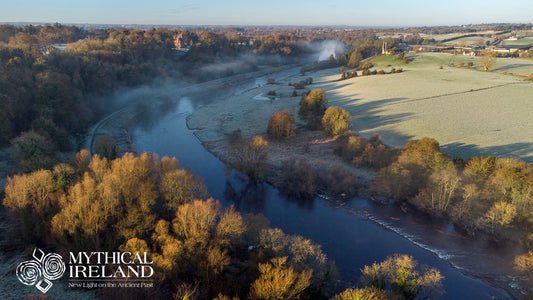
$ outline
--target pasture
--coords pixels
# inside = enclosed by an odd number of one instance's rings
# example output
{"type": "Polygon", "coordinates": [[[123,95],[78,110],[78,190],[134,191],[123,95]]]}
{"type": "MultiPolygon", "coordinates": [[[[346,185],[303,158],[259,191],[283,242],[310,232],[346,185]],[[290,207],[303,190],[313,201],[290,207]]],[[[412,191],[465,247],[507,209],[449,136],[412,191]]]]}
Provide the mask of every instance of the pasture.
{"type": "MultiPolygon", "coordinates": [[[[337,82],[338,74],[324,74],[315,80],[315,87],[326,89],[330,105],[338,105],[348,110],[352,116],[353,128],[367,138],[374,132],[378,132],[386,143],[397,146],[403,145],[410,139],[419,139],[425,136],[432,137],[439,141],[443,149],[453,156],[493,155],[520,158],[533,163],[533,83],[524,82],[521,78],[492,72],[485,72],[464,68],[447,67],[452,55],[433,53],[416,54],[414,61],[406,65],[390,56],[381,56],[372,60],[378,70],[402,67],[406,72],[396,74],[367,76],[337,82]]],[[[516,68],[533,68],[533,62],[521,59],[519,64],[515,64],[516,60],[498,59],[496,66],[510,71],[516,68]]],[[[476,58],[456,56],[455,64],[462,60],[467,62],[476,58]]]]}
{"type": "MultiPolygon", "coordinates": [[[[299,101],[302,90],[298,90],[298,97],[290,97],[294,87],[288,85],[312,76],[314,83],[306,89],[322,88],[326,90],[330,106],[343,106],[352,116],[352,129],[368,138],[374,133],[379,133],[386,144],[401,146],[411,139],[419,139],[426,136],[436,138],[443,149],[452,156],[468,157],[478,155],[495,155],[503,157],[516,157],[533,163],[533,83],[525,82],[522,78],[495,72],[485,72],[472,69],[447,66],[453,55],[436,53],[409,54],[415,59],[407,64],[390,56],[380,56],[371,60],[375,69],[389,72],[392,67],[405,69],[402,73],[366,76],[339,81],[340,76],[338,68],[292,76],[273,85],[266,85],[199,108],[188,119],[188,127],[196,129],[195,135],[203,141],[218,140],[227,137],[235,130],[240,129],[245,137],[265,133],[268,120],[274,111],[289,110],[299,122],[297,115],[299,101]],[[273,90],[281,97],[273,101],[257,101],[257,97],[273,90]]],[[[495,66],[511,72],[517,68],[533,68],[533,61],[513,59],[498,59],[495,66]]],[[[455,64],[476,62],[476,58],[458,55],[454,59],[455,64]]]]}
{"type": "Polygon", "coordinates": [[[533,37],[526,37],[516,40],[504,40],[503,43],[505,45],[528,45],[533,44],[533,37]]]}

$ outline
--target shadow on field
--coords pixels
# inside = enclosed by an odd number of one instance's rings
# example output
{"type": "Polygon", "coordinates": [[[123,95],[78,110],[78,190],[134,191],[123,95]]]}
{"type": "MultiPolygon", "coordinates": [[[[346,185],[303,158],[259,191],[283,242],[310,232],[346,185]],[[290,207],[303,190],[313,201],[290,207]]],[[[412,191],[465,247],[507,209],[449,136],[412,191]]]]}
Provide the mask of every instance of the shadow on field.
{"type": "Polygon", "coordinates": [[[447,144],[441,146],[441,150],[451,155],[451,157],[460,156],[465,159],[474,156],[496,156],[504,158],[517,158],[529,163],[533,163],[533,143],[516,143],[500,146],[484,147],[480,147],[476,145],[457,142],[455,143],[447,144]]]}
{"type": "Polygon", "coordinates": [[[495,71],[503,71],[512,70],[516,68],[525,67],[533,67],[533,65],[531,64],[508,64],[510,65],[501,66],[503,67],[494,68],[495,71]]]}

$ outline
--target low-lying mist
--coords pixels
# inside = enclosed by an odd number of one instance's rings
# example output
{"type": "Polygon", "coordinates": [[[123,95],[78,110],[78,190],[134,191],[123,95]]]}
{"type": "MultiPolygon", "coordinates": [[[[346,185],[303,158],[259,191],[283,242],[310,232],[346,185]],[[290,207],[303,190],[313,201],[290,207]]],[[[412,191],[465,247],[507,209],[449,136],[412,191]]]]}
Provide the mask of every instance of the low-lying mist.
{"type": "Polygon", "coordinates": [[[345,44],[339,41],[335,40],[324,40],[326,41],[321,41],[307,42],[306,45],[311,53],[312,53],[313,61],[321,61],[328,60],[332,54],[336,58],[340,54],[345,52],[347,48],[345,44]]]}

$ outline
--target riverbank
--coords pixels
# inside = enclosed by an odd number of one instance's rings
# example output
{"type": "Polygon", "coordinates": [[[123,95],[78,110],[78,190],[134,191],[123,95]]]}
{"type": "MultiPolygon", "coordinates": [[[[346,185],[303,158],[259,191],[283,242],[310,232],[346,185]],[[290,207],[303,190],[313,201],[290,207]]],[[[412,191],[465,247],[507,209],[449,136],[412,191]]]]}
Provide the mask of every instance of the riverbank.
{"type": "MultiPolygon", "coordinates": [[[[251,81],[237,92],[219,89],[209,102],[203,101],[205,92],[190,98],[180,98],[174,106],[147,112],[151,117],[147,127],[138,124],[144,121],[138,116],[132,119],[141,127],[132,131],[133,141],[139,150],[177,157],[181,165],[189,167],[205,179],[212,196],[244,213],[262,213],[276,226],[291,234],[301,234],[322,244],[332,258],[341,263],[339,267],[348,282],[356,282],[361,267],[384,259],[393,253],[409,253],[423,263],[436,267],[446,273],[445,289],[457,299],[469,299],[461,292],[469,288],[469,295],[475,295],[472,290],[485,291],[491,290],[488,284],[508,291],[512,280],[502,268],[492,268],[489,274],[479,271],[476,266],[485,266],[487,261],[512,261],[489,245],[453,234],[453,226],[439,224],[427,229],[427,220],[410,222],[417,214],[403,212],[395,207],[390,211],[374,210],[382,206],[363,199],[337,201],[333,198],[329,200],[317,199],[300,202],[289,198],[267,184],[248,184],[228,173],[221,161],[206,152],[205,148],[218,147],[230,137],[234,124],[247,125],[238,120],[246,111],[219,118],[219,114],[231,109],[226,102],[249,92],[251,104],[261,103],[256,108],[259,112],[286,99],[291,99],[296,108],[300,97],[292,98],[288,94],[272,100],[260,100],[267,95],[257,97],[257,91],[262,88],[267,92],[273,88],[293,90],[287,85],[291,80],[285,81],[286,85],[280,84],[257,86],[264,78],[251,81]],[[202,144],[185,125],[185,118],[189,115],[189,126],[194,113],[213,106],[222,103],[208,121],[214,124],[211,128],[204,128],[205,139],[213,139],[202,144]],[[463,269],[465,261],[483,262],[479,264],[468,264],[469,271],[463,269]],[[502,282],[494,282],[493,276],[501,276],[502,282]],[[450,238],[443,243],[442,234],[450,238]],[[462,260],[457,265],[453,261],[458,259],[462,260]],[[430,247],[421,246],[421,241],[430,247]],[[373,249],[369,254],[364,249],[373,249]],[[224,128],[220,124],[232,125],[224,128]],[[393,224],[385,225],[384,220],[393,224]]],[[[324,155],[334,148],[335,141],[326,139],[320,132],[305,134],[297,127],[297,138],[307,141],[317,140],[315,144],[308,146],[319,160],[330,162],[324,155]]],[[[250,105],[247,122],[254,123],[254,105],[250,105]]],[[[299,146],[290,155],[305,155],[305,146],[299,146]]],[[[270,145],[273,152],[285,144],[272,141],[270,145]]],[[[263,127],[258,125],[257,132],[265,132],[269,117],[268,113],[263,127]]],[[[489,293],[499,298],[513,298],[495,291],[489,293]]],[[[255,131],[243,132],[243,137],[256,135],[255,131]]],[[[309,74],[298,77],[305,79],[309,74]]]]}
{"type": "MultiPolygon", "coordinates": [[[[305,74],[300,74],[279,80],[274,83],[264,85],[207,105],[197,108],[187,119],[187,126],[203,144],[206,149],[226,164],[233,165],[232,152],[235,141],[235,132],[240,132],[238,139],[246,141],[257,135],[265,135],[268,122],[270,118],[275,111],[287,110],[292,113],[296,120],[296,135],[284,141],[269,140],[267,150],[268,154],[265,162],[268,169],[266,181],[276,186],[280,186],[280,169],[290,161],[305,160],[309,166],[322,173],[330,173],[334,170],[342,169],[352,175],[360,191],[365,191],[371,186],[374,176],[374,172],[367,169],[357,168],[347,163],[333,152],[339,145],[336,138],[326,137],[322,131],[311,131],[304,128],[304,122],[298,118],[298,111],[301,94],[305,89],[296,90],[296,95],[292,94],[294,90],[293,84],[309,78],[317,80],[337,71],[331,69],[305,74]]],[[[313,88],[314,84],[308,87],[313,88]]]]}
{"type": "Polygon", "coordinates": [[[105,136],[111,137],[115,142],[117,146],[117,153],[119,156],[127,152],[138,153],[132,141],[132,135],[131,130],[137,126],[139,121],[139,116],[149,110],[175,104],[177,100],[189,94],[199,93],[207,91],[215,91],[219,89],[225,89],[236,86],[246,81],[255,80],[255,78],[297,67],[294,65],[288,65],[279,67],[263,67],[258,71],[226,77],[201,83],[194,84],[190,84],[182,82],[176,83],[169,83],[162,87],[139,87],[143,98],[128,102],[128,105],[112,113],[101,120],[89,129],[84,145],[84,148],[93,153],[94,146],[98,138],[105,136]]]}
{"type": "MultiPolygon", "coordinates": [[[[290,85],[311,76],[314,83],[307,88],[312,89],[326,86],[328,82],[332,82],[338,79],[338,71],[330,69],[308,74],[295,76],[281,80],[273,84],[262,86],[246,92],[199,108],[186,119],[189,129],[195,130],[194,134],[202,143],[206,149],[226,164],[232,165],[232,149],[236,131],[240,132],[242,141],[250,140],[255,135],[266,136],[266,129],[269,119],[275,111],[287,110],[292,113],[296,120],[296,136],[284,141],[269,141],[266,161],[269,171],[266,180],[275,186],[280,186],[281,181],[280,171],[287,162],[302,159],[310,162],[314,168],[324,173],[330,173],[333,168],[342,168],[353,174],[362,188],[366,189],[373,183],[373,172],[362,169],[358,169],[345,162],[332,151],[339,145],[335,139],[328,138],[320,131],[308,131],[303,128],[303,123],[297,116],[300,94],[296,97],[291,97],[294,88],[290,85]],[[276,94],[275,98],[266,100],[268,94],[276,94]]],[[[440,258],[450,263],[453,267],[470,276],[482,279],[498,287],[506,290],[515,297],[520,297],[522,289],[517,278],[511,277],[513,254],[500,261],[500,268],[493,273],[487,270],[484,265],[476,266],[471,264],[466,260],[455,255],[441,254],[445,253],[446,245],[442,245],[435,241],[438,247],[431,246],[411,237],[406,237],[402,229],[397,229],[376,218],[375,222],[400,235],[422,248],[434,253],[440,258]],[[473,275],[476,273],[484,275],[473,275]]],[[[335,94],[336,102],[340,96],[335,94]]],[[[455,233],[459,239],[460,233],[455,233]]],[[[487,238],[487,243],[492,239],[487,238]]]]}

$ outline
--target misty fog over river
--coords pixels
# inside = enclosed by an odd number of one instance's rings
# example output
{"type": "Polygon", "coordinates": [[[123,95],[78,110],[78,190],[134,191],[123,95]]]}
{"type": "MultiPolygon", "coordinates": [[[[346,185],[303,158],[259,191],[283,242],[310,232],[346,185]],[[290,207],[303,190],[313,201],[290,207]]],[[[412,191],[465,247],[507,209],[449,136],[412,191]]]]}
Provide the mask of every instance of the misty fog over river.
{"type": "Polygon", "coordinates": [[[444,299],[461,299],[514,298],[509,292],[516,283],[516,279],[503,275],[511,272],[510,265],[516,253],[513,246],[496,248],[485,238],[470,239],[457,234],[451,225],[430,220],[421,216],[407,214],[392,206],[380,206],[367,199],[353,199],[348,201],[326,200],[317,198],[312,201],[299,201],[290,198],[277,189],[267,184],[249,184],[235,172],[229,172],[222,162],[206,150],[186,125],[186,119],[197,107],[266,83],[267,78],[283,78],[298,72],[299,67],[257,78],[240,85],[214,91],[205,90],[189,94],[162,108],[151,107],[137,116],[135,120],[143,120],[132,130],[133,142],[139,152],[153,152],[161,156],[177,157],[182,167],[187,167],[204,179],[211,196],[227,207],[233,205],[242,213],[261,213],[269,219],[271,227],[281,228],[285,233],[300,235],[322,245],[323,250],[330,260],[334,261],[341,276],[338,289],[356,286],[363,266],[382,261],[394,253],[411,255],[418,262],[438,269],[444,277],[444,299]]]}

